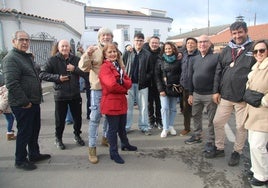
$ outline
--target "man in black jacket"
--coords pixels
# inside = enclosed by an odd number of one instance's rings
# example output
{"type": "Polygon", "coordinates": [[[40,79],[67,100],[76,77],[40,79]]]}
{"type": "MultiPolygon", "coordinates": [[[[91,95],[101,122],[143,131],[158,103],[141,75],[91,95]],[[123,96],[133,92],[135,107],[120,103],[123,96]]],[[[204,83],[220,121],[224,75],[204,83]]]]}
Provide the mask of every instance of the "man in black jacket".
{"type": "Polygon", "coordinates": [[[247,134],[246,130],[244,127],[244,121],[243,119],[246,107],[246,103],[243,101],[243,97],[247,80],[247,76],[255,62],[251,51],[252,43],[248,36],[248,29],[245,22],[237,21],[230,25],[230,32],[233,39],[229,43],[220,55],[218,64],[216,70],[214,79],[213,100],[218,106],[214,119],[215,143],[216,148],[211,152],[204,155],[209,158],[224,156],[224,148],[225,134],[224,127],[228,120],[234,108],[235,111],[236,119],[236,136],[233,151],[230,159],[228,163],[229,166],[235,166],[239,164],[240,156],[244,146],[247,134]]]}
{"type": "Polygon", "coordinates": [[[80,58],[70,53],[70,43],[66,40],[60,40],[57,47],[58,51],[55,55],[50,58],[44,67],[41,71],[39,76],[43,80],[47,81],[54,82],[54,86],[55,112],[55,126],[56,124],[55,133],[56,138],[55,143],[58,149],[64,150],[65,146],[62,141],[63,132],[65,127],[65,120],[67,113],[68,105],[70,106],[70,110],[73,117],[74,123],[73,127],[74,129],[74,141],[79,145],[84,146],[85,144],[80,136],[81,132],[82,119],[81,115],[82,111],[82,99],[80,93],[79,76],[83,76],[83,72],[78,68],[78,63],[80,58]]]}
{"type": "Polygon", "coordinates": [[[189,63],[193,57],[194,58],[198,53],[197,46],[197,41],[196,39],[192,37],[188,37],[186,40],[185,48],[186,48],[184,52],[183,50],[183,58],[181,62],[181,67],[182,71],[180,79],[180,83],[184,88],[182,96],[180,99],[180,102],[182,107],[182,111],[184,118],[184,129],[180,131],[180,136],[184,136],[189,134],[190,132],[191,115],[192,109],[190,105],[188,104],[189,90],[189,83],[190,79],[189,70],[189,63]]]}
{"type": "Polygon", "coordinates": [[[128,107],[127,118],[126,131],[129,132],[133,123],[133,108],[135,98],[138,105],[139,111],[139,121],[138,125],[140,130],[146,135],[151,135],[151,131],[149,130],[148,115],[148,88],[151,82],[153,70],[151,62],[151,56],[150,52],[143,48],[144,42],[144,33],[136,33],[134,37],[134,48],[132,52],[126,51],[123,55],[123,60],[126,68],[126,72],[132,81],[132,85],[131,89],[129,89],[127,97],[128,97],[128,107]]]}
{"type": "MultiPolygon", "coordinates": [[[[148,89],[148,106],[149,120],[150,128],[157,127],[160,129],[164,128],[163,127],[161,113],[161,106],[159,92],[158,92],[155,79],[151,79],[151,83],[148,89]]],[[[154,71],[156,64],[157,61],[160,57],[160,50],[161,52],[160,45],[160,41],[159,37],[155,36],[151,36],[153,37],[150,37],[148,45],[144,45],[143,49],[144,48],[147,49],[151,54],[151,62],[153,69],[153,74],[152,78],[154,78],[154,71]]]]}
{"type": "Polygon", "coordinates": [[[24,31],[16,31],[12,38],[13,48],[6,56],[3,60],[3,70],[5,79],[5,83],[8,90],[9,91],[8,100],[12,110],[16,118],[18,132],[16,142],[15,165],[16,168],[26,170],[33,170],[37,168],[32,162],[35,162],[51,158],[50,154],[40,154],[38,140],[41,124],[40,115],[41,117],[40,106],[42,95],[42,91],[40,81],[37,73],[34,67],[33,56],[31,53],[27,53],[30,43],[29,35],[24,31]],[[28,147],[28,153],[27,150],[27,145],[28,147]]]}

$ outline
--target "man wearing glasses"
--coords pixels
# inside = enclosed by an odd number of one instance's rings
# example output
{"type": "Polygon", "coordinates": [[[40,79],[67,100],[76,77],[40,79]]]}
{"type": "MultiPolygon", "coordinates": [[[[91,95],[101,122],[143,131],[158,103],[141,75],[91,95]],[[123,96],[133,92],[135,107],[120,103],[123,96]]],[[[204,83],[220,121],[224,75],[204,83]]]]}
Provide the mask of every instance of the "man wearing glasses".
{"type": "Polygon", "coordinates": [[[224,156],[225,133],[224,128],[234,108],[235,111],[236,119],[236,133],[233,151],[228,163],[229,166],[235,166],[239,164],[240,156],[244,146],[247,134],[246,130],[244,127],[244,115],[246,104],[242,99],[244,94],[247,80],[247,76],[255,62],[251,51],[252,43],[248,36],[248,29],[246,23],[241,21],[237,21],[230,25],[230,31],[232,39],[220,55],[214,79],[213,100],[218,106],[214,119],[215,143],[215,150],[206,153],[205,158],[212,158],[224,156]]]}
{"type": "Polygon", "coordinates": [[[3,60],[3,68],[5,83],[9,93],[8,100],[12,110],[16,118],[18,131],[16,143],[15,162],[15,167],[19,169],[28,170],[33,170],[37,168],[33,162],[37,162],[52,157],[48,154],[40,154],[38,139],[41,125],[40,116],[40,105],[42,97],[42,93],[41,86],[38,75],[34,67],[33,56],[31,53],[27,53],[30,44],[29,35],[24,31],[16,31],[12,38],[13,49],[7,54],[3,60]],[[28,153],[26,148],[28,145],[28,153]]]}

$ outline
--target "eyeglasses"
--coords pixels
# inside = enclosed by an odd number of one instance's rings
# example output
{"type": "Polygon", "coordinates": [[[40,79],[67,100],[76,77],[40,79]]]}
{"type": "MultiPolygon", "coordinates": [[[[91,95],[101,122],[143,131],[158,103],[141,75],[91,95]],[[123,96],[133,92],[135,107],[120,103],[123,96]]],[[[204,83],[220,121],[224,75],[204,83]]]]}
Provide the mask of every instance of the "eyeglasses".
{"type": "Polygon", "coordinates": [[[206,43],[210,41],[207,40],[203,40],[205,41],[198,41],[198,43],[206,43]]]}
{"type": "Polygon", "coordinates": [[[257,54],[258,52],[262,54],[263,53],[268,49],[255,49],[257,50],[253,50],[253,54],[257,54]]]}
{"type": "Polygon", "coordinates": [[[31,40],[27,38],[17,38],[19,39],[15,39],[18,40],[20,42],[25,42],[23,41],[28,42],[31,40]]]}

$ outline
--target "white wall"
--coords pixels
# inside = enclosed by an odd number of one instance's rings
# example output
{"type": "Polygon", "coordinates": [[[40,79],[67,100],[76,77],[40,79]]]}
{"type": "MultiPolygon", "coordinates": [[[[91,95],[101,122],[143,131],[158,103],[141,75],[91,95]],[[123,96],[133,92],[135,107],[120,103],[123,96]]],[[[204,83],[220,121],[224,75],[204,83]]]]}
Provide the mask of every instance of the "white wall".
{"type": "MultiPolygon", "coordinates": [[[[75,29],[76,29],[81,35],[84,30],[84,4],[80,3],[74,3],[69,1],[63,0],[2,0],[6,3],[6,8],[15,9],[22,12],[27,14],[31,14],[35,15],[52,19],[64,20],[66,23],[75,29]]],[[[2,4],[0,5],[3,5],[3,1],[2,4]]]]}
{"type": "Polygon", "coordinates": [[[87,27],[91,26],[95,26],[106,27],[112,30],[118,29],[115,27],[119,24],[125,25],[129,25],[130,26],[129,30],[130,38],[131,42],[133,40],[135,28],[142,28],[142,31],[145,36],[145,38],[153,35],[153,30],[155,29],[159,29],[160,31],[160,40],[165,42],[168,36],[168,29],[171,25],[171,23],[166,23],[168,22],[150,20],[146,19],[147,20],[141,20],[126,18],[122,18],[110,17],[111,18],[104,17],[99,18],[101,17],[86,16],[86,25],[87,27]]]}
{"type": "MultiPolygon", "coordinates": [[[[65,27],[58,23],[52,23],[37,21],[36,20],[22,19],[21,22],[21,30],[25,30],[30,36],[35,35],[40,32],[45,32],[49,34],[50,36],[55,37],[56,40],[65,39],[69,41],[71,40],[69,39],[74,39],[76,45],[80,40],[80,35],[78,35],[67,29],[65,27]]],[[[17,22],[11,17],[4,19],[1,20],[3,25],[4,36],[4,44],[6,49],[9,50],[13,47],[11,42],[12,38],[12,34],[17,30],[19,29],[17,22]]],[[[2,45],[1,47],[0,45],[0,49],[3,49],[2,45]]]]}

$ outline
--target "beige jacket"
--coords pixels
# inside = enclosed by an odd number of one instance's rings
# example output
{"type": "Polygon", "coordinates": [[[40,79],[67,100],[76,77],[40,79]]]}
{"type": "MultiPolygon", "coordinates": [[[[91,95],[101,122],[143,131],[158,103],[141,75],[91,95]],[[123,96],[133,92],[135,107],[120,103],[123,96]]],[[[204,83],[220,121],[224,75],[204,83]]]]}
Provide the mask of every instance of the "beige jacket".
{"type": "Polygon", "coordinates": [[[252,71],[249,73],[248,77],[247,88],[253,90],[255,90],[264,94],[264,97],[262,98],[261,105],[260,107],[256,108],[248,104],[247,103],[246,112],[245,128],[248,129],[256,131],[264,132],[268,132],[268,58],[267,58],[261,63],[258,62],[252,67],[252,71]]]}
{"type": "MultiPolygon", "coordinates": [[[[103,60],[102,46],[100,44],[97,46],[98,48],[90,57],[86,52],[81,56],[78,67],[83,71],[85,72],[89,72],[89,80],[91,88],[89,89],[94,90],[100,90],[102,89],[100,83],[98,75],[99,75],[100,68],[102,64],[103,60]]],[[[122,59],[121,60],[119,63],[121,67],[125,67],[124,66],[122,59]]]]}
{"type": "Polygon", "coordinates": [[[11,109],[8,102],[8,90],[5,85],[4,85],[0,87],[0,110],[4,113],[11,113],[11,109]]]}

